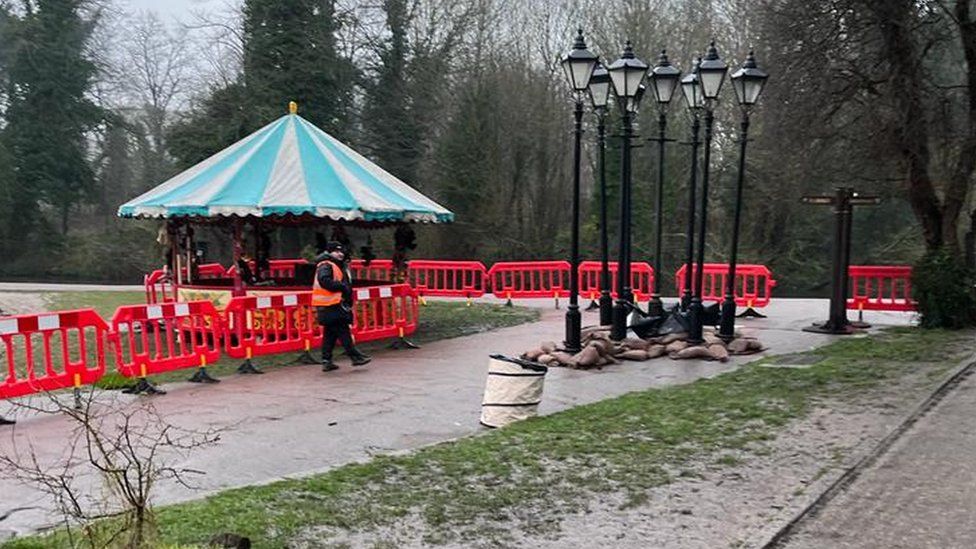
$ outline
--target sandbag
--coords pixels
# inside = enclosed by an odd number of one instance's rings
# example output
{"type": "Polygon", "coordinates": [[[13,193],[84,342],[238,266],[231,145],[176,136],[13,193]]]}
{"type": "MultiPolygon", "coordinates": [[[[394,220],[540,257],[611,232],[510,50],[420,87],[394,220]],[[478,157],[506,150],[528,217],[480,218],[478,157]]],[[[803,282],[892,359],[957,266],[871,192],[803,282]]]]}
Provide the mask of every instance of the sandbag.
{"type": "Polygon", "coordinates": [[[649,347],[646,351],[649,359],[657,358],[666,354],[667,352],[664,345],[654,344],[649,347]]]}
{"type": "Polygon", "coordinates": [[[687,359],[702,358],[711,359],[712,355],[706,347],[702,346],[694,346],[690,347],[687,347],[675,352],[670,353],[670,357],[674,359],[687,359]]]}
{"type": "Polygon", "coordinates": [[[676,340],[678,341],[673,341],[667,344],[665,347],[666,352],[671,353],[675,353],[681,351],[689,346],[689,342],[682,340],[676,340]]]}
{"type": "Polygon", "coordinates": [[[489,427],[502,427],[511,423],[537,415],[538,406],[541,401],[545,376],[548,370],[546,366],[533,362],[516,359],[499,355],[492,355],[489,360],[489,368],[483,401],[480,423],[489,427]]]}
{"type": "Polygon", "coordinates": [[[648,355],[647,351],[638,349],[633,349],[621,353],[617,355],[617,359],[618,358],[626,360],[639,361],[644,361],[648,359],[648,355]]]}
{"type": "Polygon", "coordinates": [[[596,348],[591,346],[587,346],[573,357],[573,361],[572,366],[579,368],[589,368],[599,366],[601,356],[599,350],[596,348]]]}
{"type": "Polygon", "coordinates": [[[729,359],[729,353],[724,344],[720,343],[715,343],[707,346],[707,348],[712,358],[721,362],[727,362],[729,359]]]}
{"type": "Polygon", "coordinates": [[[555,342],[548,341],[543,343],[539,346],[544,352],[550,354],[558,348],[555,342]]]}

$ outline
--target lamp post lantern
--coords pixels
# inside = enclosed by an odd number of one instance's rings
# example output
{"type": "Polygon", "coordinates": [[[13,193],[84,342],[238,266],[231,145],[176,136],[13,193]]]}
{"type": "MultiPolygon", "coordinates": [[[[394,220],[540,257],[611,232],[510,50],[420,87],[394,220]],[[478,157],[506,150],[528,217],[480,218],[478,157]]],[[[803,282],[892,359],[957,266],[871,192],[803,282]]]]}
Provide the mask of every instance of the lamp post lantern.
{"type": "Polygon", "coordinates": [[[605,123],[610,93],[612,85],[609,74],[605,67],[598,64],[594,70],[588,88],[591,101],[597,117],[597,131],[600,208],[600,238],[601,260],[599,309],[600,325],[606,326],[611,324],[613,302],[611,296],[611,280],[609,268],[609,246],[607,221],[608,217],[605,160],[606,145],[605,140],[605,123]]]}
{"type": "Polygon", "coordinates": [[[698,150],[701,143],[699,139],[700,129],[700,112],[704,105],[704,101],[701,91],[698,69],[701,61],[700,57],[694,61],[691,71],[681,81],[681,89],[692,118],[691,133],[691,154],[688,217],[686,236],[686,251],[684,281],[684,287],[680,302],[682,311],[688,311],[690,306],[693,292],[693,274],[695,217],[698,158],[698,150]]]}
{"type": "Polygon", "coordinates": [[[664,309],[660,294],[660,284],[662,269],[663,193],[665,172],[664,165],[665,157],[666,133],[667,120],[666,110],[681,79],[680,70],[673,66],[668,59],[666,51],[662,50],[657,64],[651,71],[649,77],[659,113],[658,125],[659,133],[658,137],[649,139],[658,143],[658,174],[655,207],[655,237],[654,280],[651,299],[648,306],[648,312],[650,316],[664,316],[664,309]]]}
{"type": "Polygon", "coordinates": [[[629,40],[621,57],[607,68],[622,116],[620,228],[617,287],[618,296],[613,308],[611,338],[619,341],[626,337],[627,325],[627,317],[633,302],[630,271],[631,195],[631,142],[633,135],[632,118],[637,109],[642,95],[641,88],[649,66],[635,56],[629,40]]]}
{"type": "Polygon", "coordinates": [[[574,95],[575,104],[574,115],[574,152],[571,243],[570,302],[567,310],[564,348],[570,352],[578,352],[581,348],[581,316],[578,304],[579,241],[580,177],[582,121],[583,111],[583,94],[587,91],[590,78],[598,62],[598,57],[587,49],[582,29],[578,29],[578,33],[571,51],[562,59],[561,64],[574,95]]]}
{"type": "Polygon", "coordinates": [[[689,309],[689,344],[700,344],[703,340],[704,307],[703,302],[703,280],[705,241],[707,232],[707,214],[710,154],[714,120],[714,109],[727,72],[727,64],[719,57],[714,41],[710,45],[705,58],[699,64],[699,80],[704,101],[705,120],[704,153],[702,175],[702,189],[698,246],[694,280],[695,290],[689,309]]]}
{"type": "Polygon", "coordinates": [[[725,341],[729,341],[734,338],[734,323],[736,308],[734,296],[742,196],[743,191],[747,137],[750,122],[749,115],[750,109],[758,100],[768,77],[767,73],[757,67],[753,51],[750,52],[743,66],[731,76],[732,85],[742,112],[739,141],[740,146],[731,248],[724,299],[722,304],[719,337],[725,341]]]}

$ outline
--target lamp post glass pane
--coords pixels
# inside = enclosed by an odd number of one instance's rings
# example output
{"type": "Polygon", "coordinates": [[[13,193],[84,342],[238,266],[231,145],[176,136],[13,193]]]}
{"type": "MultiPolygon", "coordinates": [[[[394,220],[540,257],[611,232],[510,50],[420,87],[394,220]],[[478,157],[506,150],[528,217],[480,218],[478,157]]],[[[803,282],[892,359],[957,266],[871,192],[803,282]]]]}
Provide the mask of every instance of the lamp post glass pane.
{"type": "Polygon", "coordinates": [[[670,102],[678,82],[678,78],[669,77],[665,78],[657,77],[659,78],[652,78],[655,91],[656,98],[659,103],[665,104],[670,102]]]}
{"type": "Polygon", "coordinates": [[[726,69],[716,70],[709,70],[702,68],[699,73],[703,96],[708,99],[716,99],[718,96],[726,75],[726,69]]]}
{"type": "Polygon", "coordinates": [[[562,62],[563,69],[572,88],[576,91],[586,91],[592,73],[597,63],[595,59],[582,59],[569,57],[562,62]]]}
{"type": "Polygon", "coordinates": [[[701,108],[703,104],[701,89],[697,79],[692,75],[691,75],[682,82],[682,89],[688,108],[701,108]]]}
{"type": "Polygon", "coordinates": [[[605,68],[601,66],[597,66],[592,75],[588,87],[589,95],[594,108],[599,108],[606,107],[609,100],[610,89],[611,85],[610,78],[605,68]]]}

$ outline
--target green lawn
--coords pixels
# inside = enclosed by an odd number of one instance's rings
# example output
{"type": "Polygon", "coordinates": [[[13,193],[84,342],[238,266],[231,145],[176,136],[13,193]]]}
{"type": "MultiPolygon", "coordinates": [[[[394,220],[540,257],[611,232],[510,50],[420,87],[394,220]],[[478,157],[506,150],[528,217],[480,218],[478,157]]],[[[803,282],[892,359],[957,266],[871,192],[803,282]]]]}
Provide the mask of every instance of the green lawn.
{"type": "MultiPolygon", "coordinates": [[[[395,528],[423,527],[425,544],[469,545],[476,541],[503,546],[517,542],[511,530],[512,522],[527,532],[553,532],[564,515],[580,510],[595,493],[620,493],[627,507],[643,503],[650,488],[670,482],[675,477],[695,474],[692,463],[711,462],[716,467],[734,465],[739,459],[727,452],[758,451],[790,421],[800,417],[826,398],[869,402],[881,385],[917,372],[934,381],[944,375],[963,354],[970,353],[973,332],[922,331],[918,329],[896,329],[869,338],[845,339],[813,352],[820,360],[808,368],[767,368],[762,360],[722,376],[685,385],[633,393],[403,455],[385,456],[302,479],[232,490],[194,502],[159,508],[158,522],[165,544],[203,544],[212,534],[229,531],[250,536],[257,547],[333,546],[335,533],[361,532],[378,547],[396,547],[395,528]]],[[[65,546],[62,538],[34,538],[10,543],[6,547],[22,549],[65,546]]]]}
{"type": "Polygon", "coordinates": [[[117,308],[124,305],[145,304],[145,294],[140,291],[70,291],[66,292],[53,292],[42,295],[50,310],[66,310],[90,308],[94,308],[102,318],[109,322],[117,308]]]}

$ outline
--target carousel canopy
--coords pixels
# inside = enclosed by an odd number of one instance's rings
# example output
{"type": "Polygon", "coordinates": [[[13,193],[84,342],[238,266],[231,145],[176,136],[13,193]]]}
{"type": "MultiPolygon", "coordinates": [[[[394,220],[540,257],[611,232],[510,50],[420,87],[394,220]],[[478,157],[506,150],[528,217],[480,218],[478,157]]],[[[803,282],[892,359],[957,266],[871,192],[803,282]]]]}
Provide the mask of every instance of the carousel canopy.
{"type": "Polygon", "coordinates": [[[240,141],[121,206],[117,214],[122,217],[155,218],[239,216],[271,217],[278,216],[310,216],[338,220],[376,222],[423,222],[436,223],[453,221],[453,213],[406,184],[298,115],[293,103],[290,113],[260,129],[240,141]]]}

